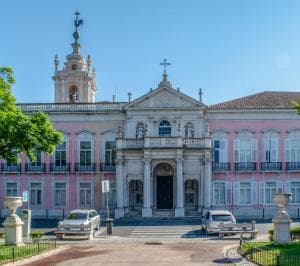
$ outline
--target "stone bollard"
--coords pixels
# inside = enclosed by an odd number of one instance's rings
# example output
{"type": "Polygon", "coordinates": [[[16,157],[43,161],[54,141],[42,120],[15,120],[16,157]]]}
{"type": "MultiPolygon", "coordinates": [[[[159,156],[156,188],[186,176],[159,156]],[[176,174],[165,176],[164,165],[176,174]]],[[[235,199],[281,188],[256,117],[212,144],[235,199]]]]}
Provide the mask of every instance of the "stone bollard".
{"type": "Polygon", "coordinates": [[[22,233],[22,228],[23,224],[24,224],[20,218],[16,213],[17,208],[21,206],[22,206],[22,198],[20,197],[5,197],[4,200],[4,206],[8,208],[10,212],[9,217],[8,215],[3,223],[4,228],[5,226],[5,244],[10,244],[19,246],[23,244],[22,233]]]}
{"type": "Polygon", "coordinates": [[[281,244],[286,244],[290,242],[291,241],[290,230],[290,225],[292,221],[289,216],[285,209],[288,205],[292,198],[292,194],[290,193],[275,193],[273,197],[273,201],[277,206],[279,209],[278,213],[276,215],[272,220],[274,233],[273,234],[273,239],[274,243],[281,244]]]}

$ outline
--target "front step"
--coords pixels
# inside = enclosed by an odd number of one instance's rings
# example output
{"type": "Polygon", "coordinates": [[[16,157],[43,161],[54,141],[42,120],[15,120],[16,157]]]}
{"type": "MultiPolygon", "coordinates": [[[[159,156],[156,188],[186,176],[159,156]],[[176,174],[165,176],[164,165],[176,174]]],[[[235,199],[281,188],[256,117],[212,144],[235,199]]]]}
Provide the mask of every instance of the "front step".
{"type": "Polygon", "coordinates": [[[174,217],[174,210],[153,210],[153,217],[174,217]]]}

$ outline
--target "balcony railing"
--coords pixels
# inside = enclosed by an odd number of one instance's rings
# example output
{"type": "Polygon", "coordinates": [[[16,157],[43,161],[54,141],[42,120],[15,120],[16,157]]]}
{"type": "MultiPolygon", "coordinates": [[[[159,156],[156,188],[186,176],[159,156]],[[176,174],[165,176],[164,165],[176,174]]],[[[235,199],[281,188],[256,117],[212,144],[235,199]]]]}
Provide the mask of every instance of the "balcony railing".
{"type": "Polygon", "coordinates": [[[28,172],[46,172],[46,165],[45,163],[37,164],[26,163],[25,166],[25,171],[28,172]]]}
{"type": "Polygon", "coordinates": [[[104,163],[100,163],[100,171],[103,172],[115,172],[116,170],[116,166],[114,165],[108,165],[104,163]]]}
{"type": "Polygon", "coordinates": [[[280,162],[261,162],[261,171],[281,171],[282,169],[282,163],[280,162]]]}
{"type": "Polygon", "coordinates": [[[235,164],[235,171],[256,171],[256,162],[238,162],[236,163],[235,164]]]}
{"type": "Polygon", "coordinates": [[[212,166],[212,170],[216,172],[230,171],[231,169],[230,163],[228,162],[222,162],[216,163],[218,162],[213,162],[212,166]]]}
{"type": "Polygon", "coordinates": [[[295,171],[300,170],[300,162],[286,162],[286,170],[291,171],[295,171]]]}
{"type": "Polygon", "coordinates": [[[13,172],[11,173],[17,172],[21,172],[21,164],[13,165],[9,165],[6,163],[2,163],[1,166],[1,172],[13,172]]]}
{"type": "Polygon", "coordinates": [[[75,166],[75,171],[78,172],[95,172],[96,168],[96,164],[94,163],[76,163],[75,166]]]}
{"type": "Polygon", "coordinates": [[[126,148],[143,148],[144,146],[144,139],[125,139],[125,144],[126,148]]]}
{"type": "Polygon", "coordinates": [[[69,163],[67,163],[63,165],[57,165],[54,163],[50,163],[50,172],[70,172],[71,168],[71,164],[69,163]]]}

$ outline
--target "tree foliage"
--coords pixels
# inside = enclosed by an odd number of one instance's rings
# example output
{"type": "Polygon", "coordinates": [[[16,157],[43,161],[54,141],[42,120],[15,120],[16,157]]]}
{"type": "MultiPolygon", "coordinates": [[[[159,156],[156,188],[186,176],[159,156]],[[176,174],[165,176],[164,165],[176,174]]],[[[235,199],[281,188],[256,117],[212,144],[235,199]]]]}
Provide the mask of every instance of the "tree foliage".
{"type": "Polygon", "coordinates": [[[35,161],[35,151],[42,151],[51,154],[54,152],[56,146],[62,142],[62,134],[54,129],[46,114],[38,112],[30,116],[24,114],[18,106],[16,106],[16,101],[12,94],[11,89],[12,86],[15,82],[12,69],[8,67],[0,67],[0,157],[8,161],[17,163],[18,159],[18,154],[25,153],[31,161],[35,161]]]}

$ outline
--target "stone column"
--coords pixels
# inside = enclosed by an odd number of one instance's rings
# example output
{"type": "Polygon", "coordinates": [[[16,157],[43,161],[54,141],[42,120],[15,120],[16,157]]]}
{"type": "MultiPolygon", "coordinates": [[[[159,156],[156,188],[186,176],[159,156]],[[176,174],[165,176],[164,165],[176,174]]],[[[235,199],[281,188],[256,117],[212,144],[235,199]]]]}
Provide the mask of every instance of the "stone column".
{"type": "Polygon", "coordinates": [[[124,188],[123,181],[124,183],[123,176],[123,163],[124,163],[122,158],[118,158],[117,160],[116,158],[116,181],[117,199],[117,207],[115,210],[115,218],[119,218],[124,216],[124,188]]]}
{"type": "Polygon", "coordinates": [[[183,172],[183,159],[182,157],[178,157],[176,160],[177,164],[176,165],[176,181],[177,179],[176,185],[177,191],[176,196],[177,194],[176,201],[175,216],[178,217],[182,217],[185,215],[184,202],[184,191],[183,172]]]}
{"type": "Polygon", "coordinates": [[[151,192],[151,186],[150,182],[151,170],[150,164],[151,160],[150,158],[144,158],[144,170],[143,189],[143,202],[142,217],[152,217],[151,199],[150,194],[151,196],[150,190],[151,192]]]}
{"type": "Polygon", "coordinates": [[[199,179],[198,194],[198,209],[199,213],[202,213],[203,209],[204,201],[204,161],[205,163],[204,158],[201,158],[200,161],[200,175],[199,179]]]}
{"type": "Polygon", "coordinates": [[[204,174],[204,211],[207,212],[211,207],[211,191],[212,175],[211,158],[210,154],[205,154],[204,174]]]}

